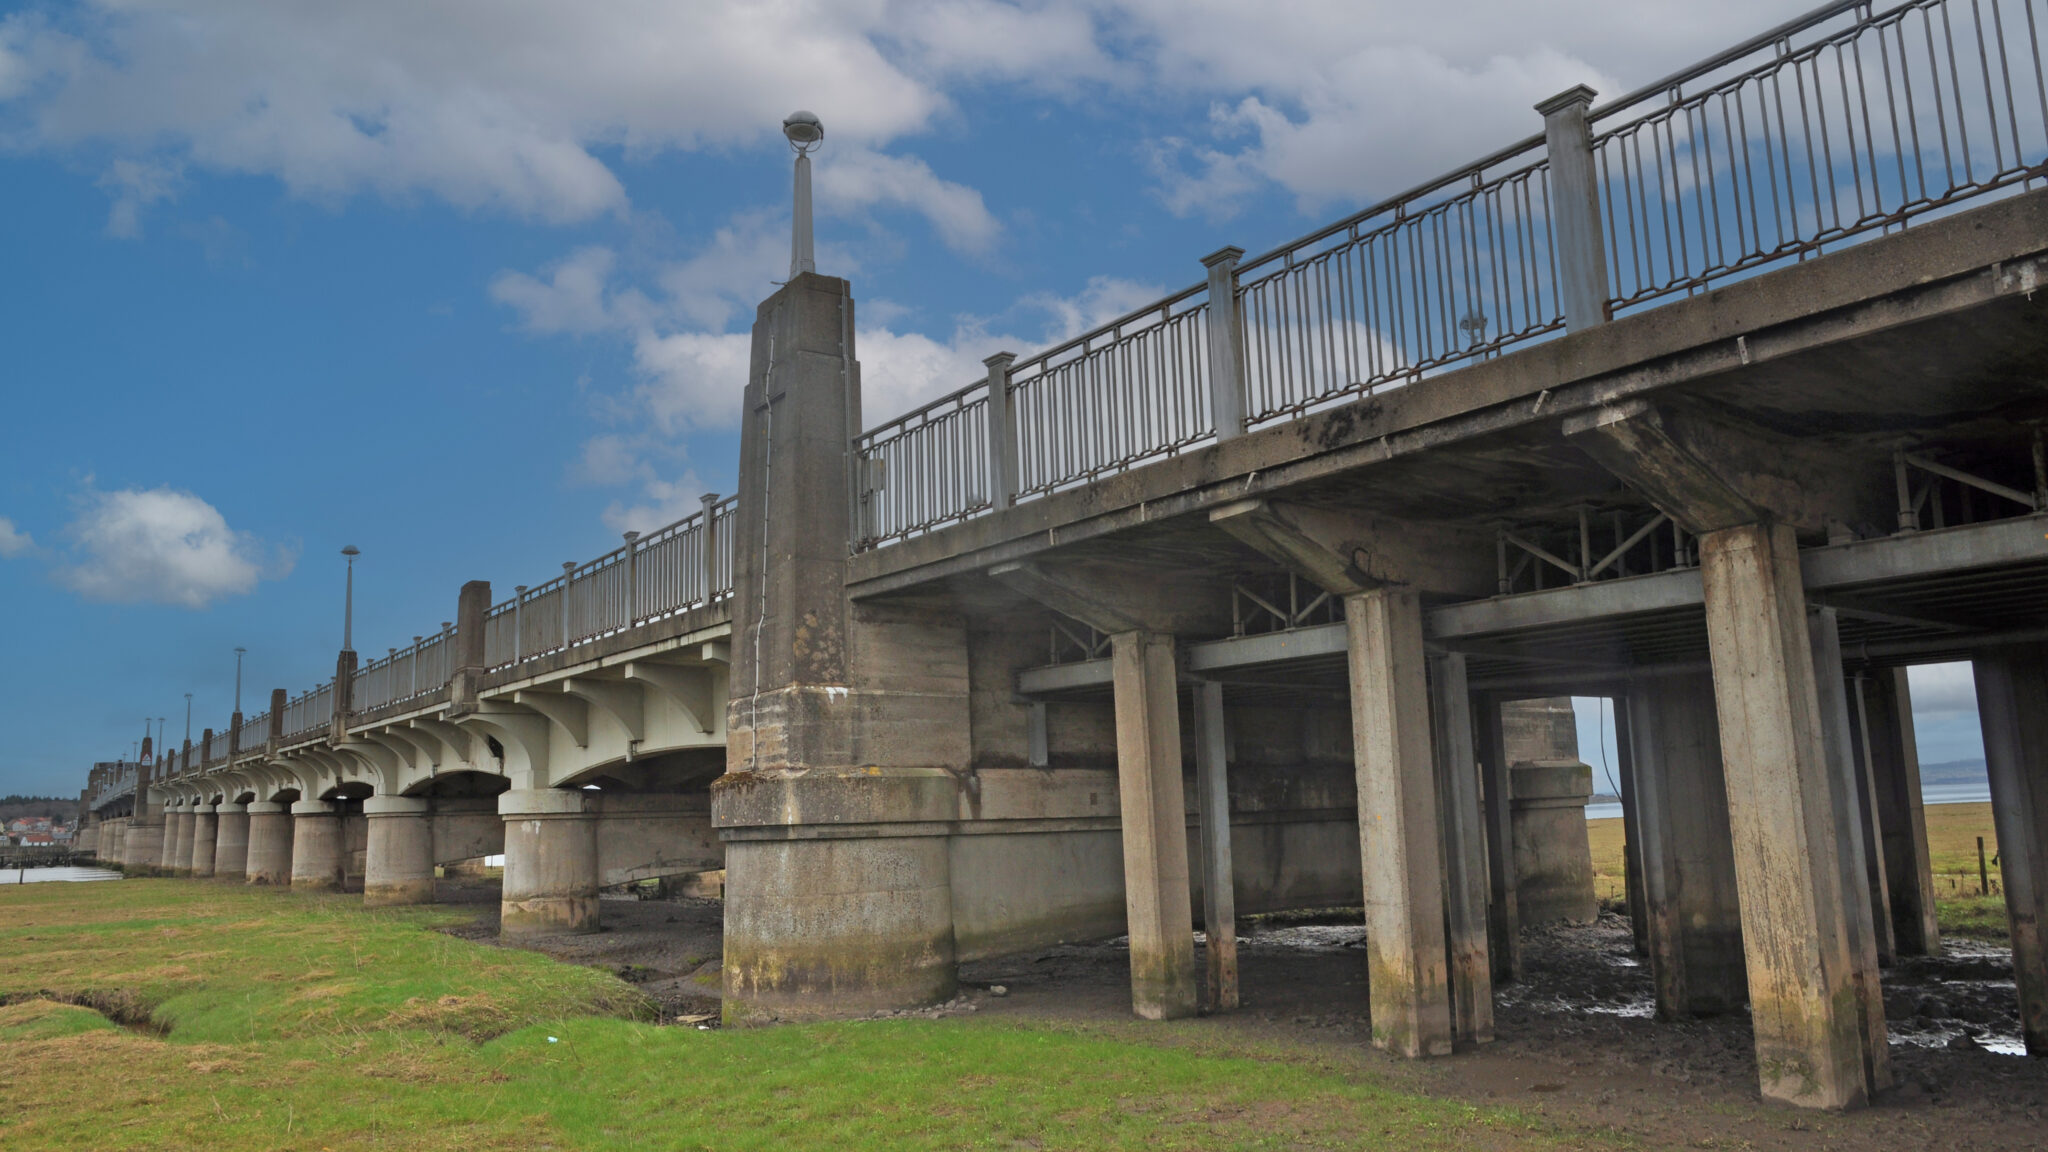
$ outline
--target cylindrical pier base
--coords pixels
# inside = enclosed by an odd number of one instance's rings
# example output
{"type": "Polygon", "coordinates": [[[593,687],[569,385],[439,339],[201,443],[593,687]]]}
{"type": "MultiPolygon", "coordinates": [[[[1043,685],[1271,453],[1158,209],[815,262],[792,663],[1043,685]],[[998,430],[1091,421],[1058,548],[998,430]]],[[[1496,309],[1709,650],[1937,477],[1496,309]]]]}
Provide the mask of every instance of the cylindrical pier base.
{"type": "Polygon", "coordinates": [[[505,865],[501,902],[501,934],[507,937],[595,933],[599,928],[597,818],[590,795],[580,790],[513,790],[499,795],[499,812],[505,823],[505,865]]]}
{"type": "Polygon", "coordinates": [[[247,805],[247,854],[244,871],[246,882],[254,884],[289,885],[292,880],[294,820],[283,803],[253,802],[247,805]]]}
{"type": "Polygon", "coordinates": [[[434,900],[434,858],[428,800],[408,797],[374,796],[364,801],[367,830],[364,901],[368,907],[430,903],[434,900]]]}
{"type": "Polygon", "coordinates": [[[291,885],[295,890],[318,891],[338,891],[343,887],[345,865],[340,816],[334,805],[326,801],[303,800],[292,804],[293,836],[291,885]]]}

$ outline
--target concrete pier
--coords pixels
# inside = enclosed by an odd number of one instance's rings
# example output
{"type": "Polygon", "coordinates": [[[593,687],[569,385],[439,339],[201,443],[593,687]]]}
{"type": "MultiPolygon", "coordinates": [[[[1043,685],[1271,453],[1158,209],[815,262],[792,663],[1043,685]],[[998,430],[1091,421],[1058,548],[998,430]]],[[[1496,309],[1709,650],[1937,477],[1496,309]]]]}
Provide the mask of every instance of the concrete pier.
{"type": "Polygon", "coordinates": [[[1689,673],[1638,676],[1629,686],[1626,704],[1631,789],[1637,813],[1647,948],[1656,987],[1659,1017],[1670,1020],[1739,1010],[1747,1001],[1747,980],[1736,872],[1711,674],[1689,673]]]}
{"type": "Polygon", "coordinates": [[[1874,984],[1875,972],[1860,970],[1852,944],[1848,900],[1863,901],[1862,891],[1845,892],[1835,806],[1837,789],[1821,731],[1822,720],[1794,535],[1787,526],[1750,525],[1706,533],[1699,541],[1707,623],[1742,919],[1749,993],[1762,1093],[1768,1098],[1827,1108],[1861,1106],[1876,1092],[1867,1047],[1863,988],[1874,984]]]}
{"type": "Polygon", "coordinates": [[[1397,585],[1345,597],[1349,670],[1366,915],[1372,1038],[1375,1046],[1409,1057],[1450,1054],[1452,1043],[1439,820],[1419,596],[1413,589],[1397,585]]]}
{"type": "Polygon", "coordinates": [[[165,825],[161,823],[149,823],[131,822],[124,831],[122,837],[120,863],[127,872],[149,872],[161,869],[164,852],[165,825]]]}
{"type": "Polygon", "coordinates": [[[218,824],[215,804],[202,803],[194,807],[192,819],[192,842],[189,871],[192,876],[199,878],[214,876],[218,824]]]}
{"type": "Polygon", "coordinates": [[[510,937],[593,933],[599,930],[599,887],[598,824],[585,791],[569,789],[510,790],[498,796],[498,810],[505,823],[505,863],[501,901],[501,934],[510,937]]]}
{"type": "Polygon", "coordinates": [[[290,809],[293,833],[290,885],[293,889],[309,891],[338,891],[344,886],[346,862],[340,813],[334,803],[321,800],[302,800],[292,804],[290,809]]]}
{"type": "Polygon", "coordinates": [[[215,806],[217,826],[214,854],[214,875],[239,881],[245,879],[249,841],[249,819],[246,804],[232,802],[223,802],[215,806]]]}
{"type": "Polygon", "coordinates": [[[295,822],[287,804],[257,801],[247,804],[247,852],[244,873],[248,884],[288,885],[292,883],[292,864],[295,833],[295,822]]]}
{"type": "Polygon", "coordinates": [[[1146,1020],[1193,1016],[1199,1008],[1199,988],[1194,959],[1178,700],[1172,636],[1134,630],[1112,637],[1112,660],[1115,689],[1117,755],[1133,1012],[1146,1020]]]}
{"type": "Polygon", "coordinates": [[[1881,668],[1855,679],[1858,731],[1875,800],[1894,951],[1899,956],[1938,955],[1939,937],[1907,668],[1881,668]]]}
{"type": "Polygon", "coordinates": [[[2048,825],[2048,675],[2048,650],[2036,644],[1999,649],[1974,660],[1977,702],[1989,773],[2001,879],[2009,919],[2023,1039],[2029,1056],[2048,1056],[2048,825]]]}
{"type": "Polygon", "coordinates": [[[1433,751],[1442,820],[1448,975],[1451,993],[1451,1024],[1456,1043],[1481,1044],[1494,1041],[1492,966],[1489,945],[1489,882],[1486,864],[1487,851],[1479,762],[1473,739],[1474,730],[1465,655],[1449,653],[1429,657],[1433,751]]]}
{"type": "Polygon", "coordinates": [[[1598,909],[1585,813],[1593,788],[1591,767],[1574,759],[1514,763],[1510,770],[1515,876],[1520,921],[1524,926],[1561,922],[1587,925],[1597,919],[1598,909]]]}
{"type": "MultiPolygon", "coordinates": [[[[367,824],[364,904],[369,907],[429,903],[434,899],[434,856],[428,800],[396,796],[373,796],[365,800],[363,809],[367,824]]],[[[508,857],[507,875],[511,871],[508,857]]]]}
{"type": "Polygon", "coordinates": [[[191,813],[181,808],[167,808],[164,813],[164,830],[160,867],[169,875],[183,875],[189,873],[189,835],[191,827],[191,813]]]}

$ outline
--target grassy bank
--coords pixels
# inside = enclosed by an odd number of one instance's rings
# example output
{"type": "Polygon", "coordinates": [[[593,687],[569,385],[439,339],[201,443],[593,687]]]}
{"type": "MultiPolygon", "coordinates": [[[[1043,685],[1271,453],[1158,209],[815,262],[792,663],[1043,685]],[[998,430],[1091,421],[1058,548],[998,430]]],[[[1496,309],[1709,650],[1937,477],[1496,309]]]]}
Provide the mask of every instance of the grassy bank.
{"type": "MultiPolygon", "coordinates": [[[[1998,887],[1998,866],[1991,862],[1997,849],[1990,804],[1984,803],[1929,805],[1924,810],[1939,925],[1945,934],[2004,941],[2009,935],[2006,912],[1998,887]],[[1982,836],[1992,891],[1986,895],[1979,880],[1977,838],[1982,836]]],[[[1621,899],[1625,893],[1624,837],[1623,820],[1610,818],[1587,822],[1597,893],[1602,899],[1621,899]]]]}
{"type": "Polygon", "coordinates": [[[1371,1059],[1335,1064],[1325,1056],[1233,1048],[1199,1021],[1165,1025],[1054,1025],[963,1019],[868,1022],[723,1032],[647,1024],[647,1002],[609,974],[452,938],[433,930],[461,914],[438,909],[365,913],[355,901],[187,881],[33,885],[0,891],[0,1052],[0,1143],[7,1148],[464,1148],[1300,1148],[1386,1142],[1398,1147],[1542,1147],[1550,1141],[1517,1116],[1404,1093],[1375,1082],[1371,1059]]]}

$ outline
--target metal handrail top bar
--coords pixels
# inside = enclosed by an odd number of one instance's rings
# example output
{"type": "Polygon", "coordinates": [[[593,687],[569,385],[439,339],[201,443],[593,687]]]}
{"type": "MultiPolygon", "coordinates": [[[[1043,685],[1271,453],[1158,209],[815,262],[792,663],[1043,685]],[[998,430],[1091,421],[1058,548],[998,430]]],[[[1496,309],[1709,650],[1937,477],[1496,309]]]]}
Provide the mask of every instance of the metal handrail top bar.
{"type": "MultiPolygon", "coordinates": [[[[1698,78],[1845,12],[1874,7],[1873,0],[1833,0],[1833,1],[1667,76],[1589,110],[1587,120],[1598,121],[1651,98],[1665,96],[1688,81],[1698,78]]],[[[1883,13],[1872,13],[1864,22],[1874,23],[1890,17],[1895,11],[1914,6],[1911,0],[1883,13]]]]}

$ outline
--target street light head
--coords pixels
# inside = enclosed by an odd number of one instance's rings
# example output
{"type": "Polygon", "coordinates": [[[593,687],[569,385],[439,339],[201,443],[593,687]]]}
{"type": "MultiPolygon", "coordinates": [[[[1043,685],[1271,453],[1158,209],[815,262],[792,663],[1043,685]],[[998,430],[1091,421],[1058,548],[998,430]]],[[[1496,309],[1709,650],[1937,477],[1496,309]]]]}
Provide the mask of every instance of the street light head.
{"type": "Polygon", "coordinates": [[[799,154],[805,154],[822,141],[824,134],[822,123],[816,115],[808,111],[799,110],[789,115],[783,122],[783,133],[799,154]]]}
{"type": "Polygon", "coordinates": [[[238,656],[247,653],[247,648],[238,646],[233,650],[238,656]]]}
{"type": "Polygon", "coordinates": [[[348,557],[352,558],[360,554],[360,550],[355,545],[346,545],[341,550],[341,554],[348,557]]]}

